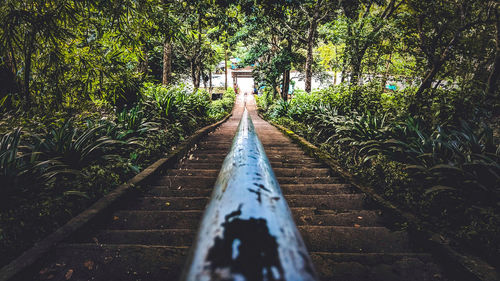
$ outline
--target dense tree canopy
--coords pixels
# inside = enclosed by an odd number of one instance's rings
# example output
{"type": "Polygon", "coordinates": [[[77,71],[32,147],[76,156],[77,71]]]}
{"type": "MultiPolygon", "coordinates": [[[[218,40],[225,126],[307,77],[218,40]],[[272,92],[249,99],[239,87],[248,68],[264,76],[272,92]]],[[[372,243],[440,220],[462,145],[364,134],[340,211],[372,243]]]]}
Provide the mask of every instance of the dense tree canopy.
{"type": "MultiPolygon", "coordinates": [[[[222,118],[230,111],[234,97],[228,76],[230,60],[240,57],[237,67],[252,66],[259,110],[268,118],[292,128],[340,159],[343,164],[377,187],[383,195],[433,223],[435,227],[484,252],[487,257],[498,262],[500,250],[490,246],[499,244],[500,152],[500,3],[494,0],[235,0],[1,0],[0,8],[0,179],[13,187],[0,189],[0,198],[16,197],[28,206],[26,194],[51,194],[37,199],[68,194],[60,182],[72,179],[78,195],[101,194],[108,191],[87,186],[91,176],[98,175],[95,186],[115,186],[136,171],[154,155],[161,155],[200,126],[222,118]],[[224,75],[225,88],[214,89],[211,78],[215,74],[224,75]],[[210,101],[214,92],[224,96],[222,100],[210,101]],[[323,81],[321,88],[315,89],[312,81],[323,81]],[[103,160],[111,153],[117,162],[103,160]],[[84,150],[95,145],[95,155],[84,150]],[[300,90],[293,87],[300,82],[305,86],[300,90]],[[71,177],[67,171],[75,172],[79,176],[71,177]],[[35,193],[28,186],[40,187],[35,193]]],[[[11,223],[14,209],[6,205],[0,214],[0,241],[14,249],[16,243],[2,239],[2,219],[11,223]]],[[[16,225],[6,237],[17,237],[16,231],[26,233],[24,228],[16,225]]],[[[47,200],[35,206],[56,210],[47,200]]],[[[65,202],[66,214],[79,208],[65,202]]]]}

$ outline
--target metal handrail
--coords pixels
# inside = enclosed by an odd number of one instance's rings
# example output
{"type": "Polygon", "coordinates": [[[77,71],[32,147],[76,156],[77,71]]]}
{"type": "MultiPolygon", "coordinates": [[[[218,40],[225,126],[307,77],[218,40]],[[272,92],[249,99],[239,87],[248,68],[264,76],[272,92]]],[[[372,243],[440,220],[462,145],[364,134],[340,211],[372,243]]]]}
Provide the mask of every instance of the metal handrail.
{"type": "Polygon", "coordinates": [[[188,258],[181,280],[318,280],[317,276],[304,243],[295,225],[289,208],[279,186],[263,147],[255,131],[251,118],[245,109],[230,151],[223,163],[210,200],[204,213],[198,233],[188,258]]]}

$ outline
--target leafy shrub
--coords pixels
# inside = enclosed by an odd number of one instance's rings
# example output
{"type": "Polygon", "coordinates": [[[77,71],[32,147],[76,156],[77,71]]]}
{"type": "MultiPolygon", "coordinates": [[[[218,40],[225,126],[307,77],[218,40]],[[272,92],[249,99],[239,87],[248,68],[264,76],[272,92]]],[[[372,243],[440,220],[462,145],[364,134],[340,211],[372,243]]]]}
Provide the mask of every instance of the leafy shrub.
{"type": "Polygon", "coordinates": [[[213,101],[211,103],[208,110],[208,114],[211,119],[216,120],[220,119],[222,118],[232,110],[236,96],[236,95],[233,88],[228,88],[223,95],[221,99],[213,101]]]}
{"type": "MultiPolygon", "coordinates": [[[[480,115],[467,108],[471,100],[463,96],[477,97],[477,93],[456,89],[434,91],[431,98],[423,98],[430,103],[422,104],[419,114],[411,117],[407,110],[415,89],[410,88],[395,92],[383,92],[375,83],[357,87],[339,85],[308,94],[300,92],[289,102],[277,101],[268,107],[264,115],[304,136],[337,159],[344,167],[374,187],[387,198],[395,202],[401,207],[417,214],[436,230],[452,237],[491,260],[497,260],[500,255],[497,245],[500,229],[499,203],[500,195],[500,146],[491,129],[473,117],[480,115]],[[466,122],[461,119],[462,115],[472,121],[466,122]]],[[[259,103],[260,110],[265,110],[264,103],[259,103]]]]}
{"type": "Polygon", "coordinates": [[[60,175],[78,174],[81,169],[89,165],[93,162],[106,158],[108,151],[119,143],[102,134],[103,125],[89,127],[82,130],[74,127],[71,118],[61,126],[48,129],[46,133],[41,136],[37,136],[37,142],[35,146],[41,160],[36,166],[41,171],[44,179],[49,180],[60,175]]]}

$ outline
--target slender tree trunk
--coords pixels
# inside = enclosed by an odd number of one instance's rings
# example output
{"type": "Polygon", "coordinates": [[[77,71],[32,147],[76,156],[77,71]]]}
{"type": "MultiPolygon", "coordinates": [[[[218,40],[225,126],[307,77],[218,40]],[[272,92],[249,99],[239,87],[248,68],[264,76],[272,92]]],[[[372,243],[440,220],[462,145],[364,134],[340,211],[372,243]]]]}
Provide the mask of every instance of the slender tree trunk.
{"type": "Polygon", "coordinates": [[[307,41],[307,53],[305,67],[306,76],[305,79],[305,91],[309,93],[311,92],[312,76],[312,65],[314,61],[313,60],[313,48],[314,44],[317,25],[316,19],[313,19],[310,24],[308,32],[307,41]]]}
{"type": "Polygon", "coordinates": [[[386,63],[386,70],[383,76],[381,84],[382,88],[384,89],[388,79],[389,70],[390,62],[391,64],[392,53],[390,53],[389,57],[386,63]]]}
{"type": "Polygon", "coordinates": [[[493,64],[492,70],[488,78],[487,93],[489,97],[494,97],[498,88],[498,81],[500,78],[500,17],[497,9],[495,9],[496,25],[495,24],[496,32],[496,45],[495,60],[493,64]]]}
{"type": "Polygon", "coordinates": [[[212,82],[212,71],[209,71],[209,92],[211,95],[212,91],[212,87],[213,89],[212,82]]]}
{"type": "Polygon", "coordinates": [[[360,80],[361,70],[361,56],[357,55],[355,57],[351,59],[351,68],[350,85],[358,85],[360,80]]]}
{"type": "Polygon", "coordinates": [[[283,100],[287,101],[288,97],[289,86],[290,82],[290,70],[285,70],[283,74],[283,82],[281,95],[282,95],[283,100]]]}
{"type": "Polygon", "coordinates": [[[25,105],[26,109],[29,109],[31,105],[30,86],[30,82],[32,59],[32,44],[33,46],[32,40],[29,40],[28,45],[25,49],[25,59],[24,80],[24,93],[25,105]]]}
{"type": "Polygon", "coordinates": [[[225,47],[225,67],[224,65],[225,69],[224,71],[225,73],[225,90],[227,90],[228,86],[228,55],[227,44],[225,47]]]}
{"type": "Polygon", "coordinates": [[[197,88],[197,80],[198,80],[196,76],[196,71],[195,58],[192,58],[190,63],[191,73],[191,77],[194,89],[195,88],[197,88]]]}
{"type": "MultiPolygon", "coordinates": [[[[290,81],[290,77],[291,61],[288,61],[287,59],[287,65],[285,66],[285,70],[283,74],[283,78],[282,93],[282,99],[286,101],[288,97],[288,93],[290,81]]],[[[289,54],[293,53],[292,52],[292,43],[290,38],[287,38],[288,44],[287,42],[286,51],[289,54]]]]}
{"type": "Polygon", "coordinates": [[[205,90],[208,90],[208,79],[204,79],[206,78],[206,75],[204,71],[203,70],[202,68],[200,71],[200,72],[203,82],[205,90]]]}
{"type": "Polygon", "coordinates": [[[164,86],[168,85],[171,81],[171,72],[172,52],[172,45],[168,36],[165,40],[164,44],[163,61],[163,68],[162,83],[164,86]]]}

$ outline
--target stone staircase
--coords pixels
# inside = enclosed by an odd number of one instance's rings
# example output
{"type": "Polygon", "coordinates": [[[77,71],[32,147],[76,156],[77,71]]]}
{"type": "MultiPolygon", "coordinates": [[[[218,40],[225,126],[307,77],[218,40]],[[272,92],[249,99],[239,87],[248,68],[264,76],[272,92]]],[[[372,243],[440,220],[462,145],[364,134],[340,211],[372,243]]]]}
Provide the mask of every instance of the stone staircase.
{"type": "MultiPolygon", "coordinates": [[[[177,280],[181,274],[187,254],[194,238],[204,209],[208,201],[222,163],[229,150],[243,110],[243,96],[239,96],[233,115],[230,119],[209,135],[184,159],[175,167],[153,181],[144,194],[124,204],[105,221],[93,230],[67,241],[54,249],[34,277],[28,280],[177,280]]],[[[247,96],[247,105],[255,126],[292,213],[322,280],[445,280],[429,254],[419,252],[412,249],[406,232],[390,230],[385,227],[380,211],[365,208],[365,196],[355,190],[340,177],[314,158],[310,157],[272,126],[257,116],[253,97],[247,96]]]]}

